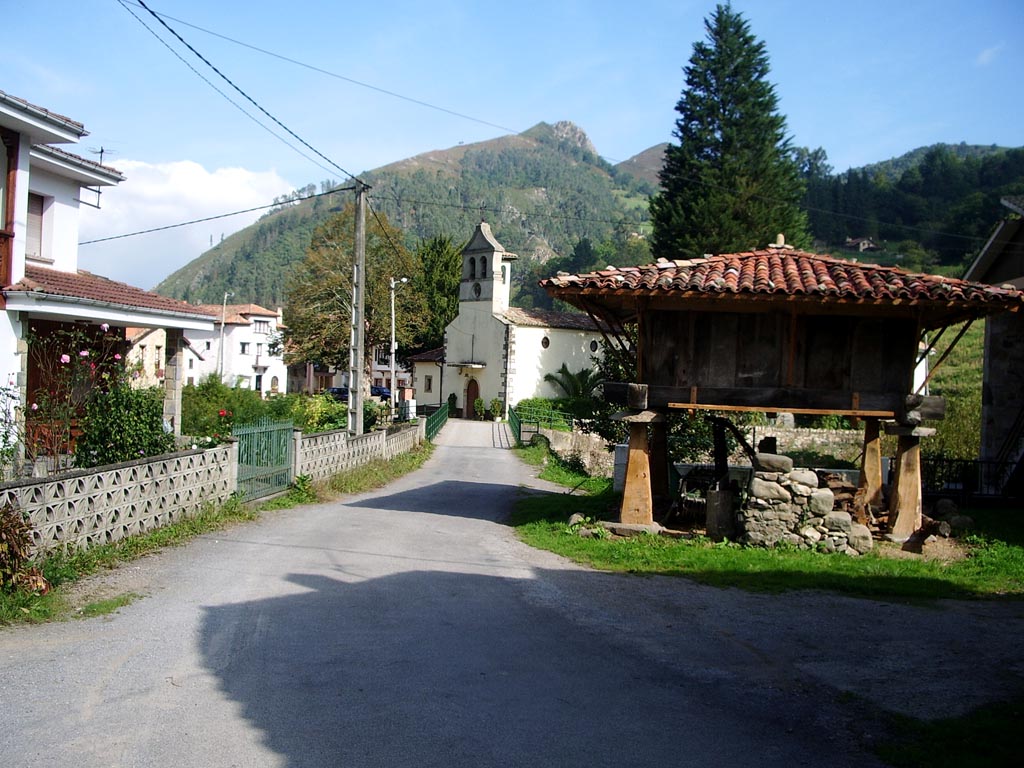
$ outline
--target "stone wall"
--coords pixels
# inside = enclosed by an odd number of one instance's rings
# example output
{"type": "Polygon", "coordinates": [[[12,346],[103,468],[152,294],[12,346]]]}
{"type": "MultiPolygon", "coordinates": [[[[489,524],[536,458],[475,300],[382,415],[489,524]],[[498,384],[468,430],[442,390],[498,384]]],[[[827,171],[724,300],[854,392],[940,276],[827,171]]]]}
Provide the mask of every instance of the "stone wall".
{"type": "Polygon", "coordinates": [[[598,435],[574,431],[568,432],[541,428],[538,432],[547,439],[551,449],[555,454],[564,459],[573,457],[578,458],[590,476],[612,477],[615,460],[613,452],[608,450],[606,441],[598,435]]]}
{"type": "Polygon", "coordinates": [[[777,444],[777,453],[785,454],[801,451],[810,451],[857,463],[863,447],[863,429],[824,429],[789,427],[776,425],[750,427],[748,433],[751,444],[755,447],[761,439],[775,437],[777,444]]]}
{"type": "Polygon", "coordinates": [[[871,531],[865,526],[854,522],[849,512],[834,510],[834,493],[822,484],[817,472],[807,469],[795,469],[789,457],[758,454],[758,464],[749,483],[748,494],[737,515],[740,543],[772,547],[784,542],[803,549],[812,549],[856,555],[869,551],[873,545],[871,531]]]}

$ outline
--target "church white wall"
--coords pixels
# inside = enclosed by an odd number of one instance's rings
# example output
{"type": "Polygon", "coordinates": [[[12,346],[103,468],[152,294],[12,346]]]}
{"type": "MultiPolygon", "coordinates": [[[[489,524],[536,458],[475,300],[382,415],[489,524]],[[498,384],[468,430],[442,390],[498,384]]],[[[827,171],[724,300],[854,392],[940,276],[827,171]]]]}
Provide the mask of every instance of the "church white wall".
{"type": "Polygon", "coordinates": [[[545,381],[544,376],[549,373],[555,373],[564,363],[573,374],[584,368],[594,368],[592,345],[599,351],[600,333],[574,330],[517,326],[513,330],[511,349],[509,404],[514,406],[522,400],[533,397],[551,398],[565,396],[561,389],[545,381]],[[543,341],[546,337],[549,341],[548,346],[544,348],[543,341]]]}

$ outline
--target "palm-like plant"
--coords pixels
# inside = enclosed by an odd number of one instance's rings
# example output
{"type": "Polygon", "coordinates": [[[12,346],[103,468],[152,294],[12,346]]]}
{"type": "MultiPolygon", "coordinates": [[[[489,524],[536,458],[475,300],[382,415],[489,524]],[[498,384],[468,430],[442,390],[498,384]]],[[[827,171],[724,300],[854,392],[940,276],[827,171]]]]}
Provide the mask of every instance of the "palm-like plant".
{"type": "Polygon", "coordinates": [[[571,372],[564,362],[556,372],[545,374],[544,381],[553,384],[562,390],[567,398],[574,400],[591,398],[595,390],[602,382],[600,375],[596,370],[585,368],[575,373],[571,372]]]}

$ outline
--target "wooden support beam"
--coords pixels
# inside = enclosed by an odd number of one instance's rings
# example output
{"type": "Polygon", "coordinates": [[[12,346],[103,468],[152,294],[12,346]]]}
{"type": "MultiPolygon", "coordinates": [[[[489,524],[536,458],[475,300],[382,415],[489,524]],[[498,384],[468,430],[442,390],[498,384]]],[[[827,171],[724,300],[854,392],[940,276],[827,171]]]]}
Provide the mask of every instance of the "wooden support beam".
{"type": "Polygon", "coordinates": [[[653,499],[651,483],[650,454],[647,433],[647,425],[643,423],[629,422],[630,432],[623,498],[620,510],[620,523],[648,525],[653,524],[653,499]]]}
{"type": "Polygon", "coordinates": [[[901,434],[898,439],[896,462],[896,476],[890,500],[889,515],[889,534],[894,541],[904,541],[922,527],[922,502],[920,450],[920,437],[915,434],[901,434]]]}
{"type": "Polygon", "coordinates": [[[672,495],[669,483],[669,463],[667,427],[666,422],[653,422],[650,428],[650,437],[651,485],[653,497],[668,498],[672,495]]]}
{"type": "Polygon", "coordinates": [[[870,509],[881,510],[883,505],[882,490],[883,483],[881,447],[880,422],[877,418],[865,419],[864,445],[863,454],[858,484],[858,491],[865,505],[870,509]]]}

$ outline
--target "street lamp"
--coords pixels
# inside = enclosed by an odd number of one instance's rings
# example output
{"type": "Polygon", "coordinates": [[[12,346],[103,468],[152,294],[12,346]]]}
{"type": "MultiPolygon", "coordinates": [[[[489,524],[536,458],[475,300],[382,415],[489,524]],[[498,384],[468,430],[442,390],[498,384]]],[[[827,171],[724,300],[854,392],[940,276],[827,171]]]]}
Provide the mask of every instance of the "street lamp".
{"type": "Polygon", "coordinates": [[[223,296],[220,334],[219,351],[218,375],[222,383],[223,381],[224,355],[224,341],[226,317],[226,307],[227,299],[234,296],[233,292],[225,292],[223,296]]]}
{"type": "Polygon", "coordinates": [[[397,286],[408,282],[410,278],[404,277],[397,281],[393,278],[389,278],[390,292],[391,324],[390,370],[390,404],[393,420],[396,401],[396,374],[395,359],[396,355],[395,326],[395,295],[397,286]]]}

